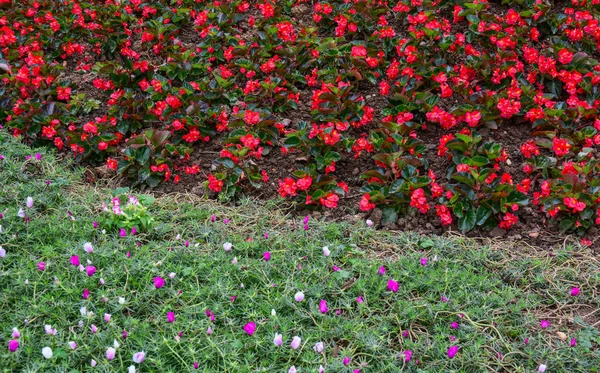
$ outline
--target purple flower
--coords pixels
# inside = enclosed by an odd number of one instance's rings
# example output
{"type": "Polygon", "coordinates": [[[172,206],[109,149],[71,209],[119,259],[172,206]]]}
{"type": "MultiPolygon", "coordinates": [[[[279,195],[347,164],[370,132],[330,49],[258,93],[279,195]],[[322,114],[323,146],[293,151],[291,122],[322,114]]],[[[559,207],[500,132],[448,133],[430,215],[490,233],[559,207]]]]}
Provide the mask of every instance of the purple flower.
{"type": "Polygon", "coordinates": [[[206,331],[207,335],[210,335],[208,336],[212,335],[213,331],[211,327],[209,326],[206,331]]]}
{"type": "Polygon", "coordinates": [[[322,299],[319,304],[319,311],[323,314],[327,313],[328,312],[328,308],[327,303],[326,301],[322,299]]]}
{"type": "Polygon", "coordinates": [[[269,261],[271,259],[271,255],[270,252],[266,251],[268,252],[264,252],[263,254],[263,258],[265,261],[269,261]]]}
{"type": "Polygon", "coordinates": [[[459,326],[458,322],[452,322],[450,326],[452,330],[453,329],[457,329],[459,326]]]}
{"type": "Polygon", "coordinates": [[[195,361],[193,365],[194,369],[198,370],[197,369],[199,368],[199,364],[196,360],[196,363],[195,361]]]}
{"type": "Polygon", "coordinates": [[[335,265],[333,265],[332,270],[335,272],[342,270],[341,269],[335,265]]]}
{"type": "Polygon", "coordinates": [[[344,357],[343,361],[343,365],[346,366],[350,363],[351,359],[350,358],[346,356],[347,357],[344,357]]]}
{"type": "Polygon", "coordinates": [[[294,336],[292,341],[290,345],[291,348],[294,349],[294,350],[299,348],[301,344],[301,338],[297,336],[294,336]]]}
{"type": "Polygon", "coordinates": [[[427,264],[428,258],[421,258],[420,261],[422,266],[426,266],[427,264]]]}
{"type": "Polygon", "coordinates": [[[86,287],[86,289],[84,289],[83,293],[83,297],[84,299],[88,299],[89,297],[89,291],[86,287]]]}
{"type": "Polygon", "coordinates": [[[123,330],[122,335],[123,339],[126,339],[128,336],[128,332],[125,330],[123,330]]]}
{"type": "Polygon", "coordinates": [[[571,297],[572,296],[578,296],[580,292],[580,289],[576,287],[575,287],[570,290],[571,297]]]}
{"type": "Polygon", "coordinates": [[[156,289],[158,289],[162,288],[165,284],[165,282],[163,278],[161,277],[155,277],[154,280],[154,284],[156,289]]]}
{"type": "Polygon", "coordinates": [[[404,359],[405,362],[409,362],[412,358],[412,356],[413,354],[411,350],[407,350],[405,351],[404,351],[402,355],[403,355],[404,359]]]}
{"type": "Polygon", "coordinates": [[[248,323],[244,325],[243,329],[247,334],[251,336],[255,333],[256,329],[256,324],[253,322],[248,322],[248,323]]]}
{"type": "Polygon", "coordinates": [[[78,256],[76,255],[72,255],[70,259],[70,264],[76,267],[78,267],[80,265],[80,261],[78,256]]]}
{"type": "Polygon", "coordinates": [[[399,283],[392,279],[391,278],[388,282],[387,286],[389,290],[395,293],[399,290],[399,283]]]}
{"type": "Polygon", "coordinates": [[[167,320],[169,323],[173,323],[175,320],[175,316],[174,312],[167,312],[167,320]]]}
{"type": "Polygon", "coordinates": [[[120,237],[126,237],[127,235],[127,230],[126,232],[125,228],[121,228],[120,231],[120,237]]]}
{"type": "Polygon", "coordinates": [[[283,341],[282,335],[277,333],[276,333],[274,338],[273,341],[274,344],[279,347],[280,346],[282,345],[283,341]]]}
{"type": "Polygon", "coordinates": [[[96,271],[96,267],[94,266],[86,266],[86,272],[88,276],[92,276],[94,275],[96,271]]]}
{"type": "Polygon", "coordinates": [[[137,234],[137,230],[136,227],[132,227],[131,230],[131,235],[135,235],[137,234]]]}
{"type": "Polygon", "coordinates": [[[309,222],[310,216],[308,215],[306,215],[303,220],[303,224],[307,224],[309,222]]]}
{"type": "Polygon", "coordinates": [[[359,303],[364,303],[364,301],[362,297],[363,296],[360,296],[356,298],[356,302],[359,303]]]}
{"type": "Polygon", "coordinates": [[[9,343],[9,351],[11,352],[15,352],[19,347],[19,341],[17,340],[10,340],[9,343]]]}
{"type": "Polygon", "coordinates": [[[91,326],[91,329],[92,333],[97,333],[98,330],[97,325],[96,327],[93,323],[91,326]]]}
{"type": "Polygon", "coordinates": [[[548,328],[550,326],[550,322],[546,320],[541,320],[540,325],[541,328],[544,329],[548,328]]]}
{"type": "Polygon", "coordinates": [[[211,222],[215,222],[216,221],[216,217],[213,213],[213,215],[211,215],[211,222]]]}
{"type": "Polygon", "coordinates": [[[37,265],[38,270],[40,271],[44,271],[46,266],[46,263],[44,262],[38,262],[37,265]]]}
{"type": "Polygon", "coordinates": [[[447,354],[450,359],[454,358],[457,353],[459,349],[459,347],[457,346],[451,346],[448,350],[447,354]]]}
{"type": "Polygon", "coordinates": [[[95,221],[93,223],[93,228],[97,228],[98,227],[98,223],[99,222],[95,221]]]}
{"type": "Polygon", "coordinates": [[[525,346],[526,345],[529,344],[529,338],[526,338],[524,341],[525,346]]]}
{"type": "Polygon", "coordinates": [[[572,347],[576,346],[577,342],[576,338],[572,338],[570,342],[570,346],[572,347]]]}
{"type": "Polygon", "coordinates": [[[386,270],[384,266],[380,266],[379,271],[378,269],[378,274],[380,275],[384,275],[386,272],[386,270]]]}
{"type": "Polygon", "coordinates": [[[142,363],[145,359],[145,353],[146,352],[142,351],[134,354],[132,359],[133,361],[134,362],[138,364],[142,363]]]}

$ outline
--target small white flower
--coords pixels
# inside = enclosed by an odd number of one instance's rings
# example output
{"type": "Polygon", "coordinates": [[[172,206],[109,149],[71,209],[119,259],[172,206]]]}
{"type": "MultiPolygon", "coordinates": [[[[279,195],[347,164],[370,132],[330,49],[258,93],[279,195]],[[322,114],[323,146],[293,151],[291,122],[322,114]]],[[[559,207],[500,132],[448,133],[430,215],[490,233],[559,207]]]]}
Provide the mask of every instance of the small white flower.
{"type": "Polygon", "coordinates": [[[133,362],[136,363],[140,364],[141,363],[145,360],[145,353],[146,352],[142,351],[133,354],[133,362]]]}
{"type": "Polygon", "coordinates": [[[87,308],[84,306],[80,308],[80,312],[81,316],[86,317],[87,313],[87,308]]]}
{"type": "Polygon", "coordinates": [[[104,229],[102,229],[101,233],[104,234],[106,234],[106,230],[104,229]]]}
{"type": "Polygon", "coordinates": [[[229,252],[232,248],[232,243],[228,242],[227,242],[223,244],[223,247],[226,252],[229,252]]]}
{"type": "Polygon", "coordinates": [[[295,301],[298,302],[302,302],[304,300],[305,296],[302,292],[297,292],[294,297],[295,301]]]}
{"type": "Polygon", "coordinates": [[[33,198],[29,196],[29,197],[26,198],[26,205],[28,208],[32,208],[34,203],[34,202],[33,198]]]}
{"type": "Polygon", "coordinates": [[[275,317],[276,316],[276,312],[275,309],[272,309],[271,312],[271,316],[275,317]]]}
{"type": "Polygon", "coordinates": [[[113,341],[113,346],[116,350],[117,349],[121,346],[120,345],[116,340],[115,338],[113,341]]]}
{"type": "Polygon", "coordinates": [[[28,279],[27,278],[24,282],[25,285],[28,285],[29,283],[28,279]]]}
{"type": "Polygon", "coordinates": [[[86,242],[83,247],[85,252],[89,253],[93,253],[93,247],[91,243],[90,242],[86,242]]]}
{"type": "Polygon", "coordinates": [[[48,359],[52,358],[53,354],[52,349],[49,347],[45,347],[42,349],[42,353],[45,358],[48,359]]]}
{"type": "Polygon", "coordinates": [[[6,250],[1,247],[3,246],[0,246],[0,258],[1,258],[5,257],[6,253],[6,250]]]}
{"type": "Polygon", "coordinates": [[[25,213],[23,209],[21,208],[19,208],[18,213],[17,212],[18,217],[23,218],[25,217],[25,213]]]}
{"type": "Polygon", "coordinates": [[[320,353],[323,351],[324,347],[324,346],[323,342],[317,342],[314,346],[313,348],[315,352],[320,353]]]}
{"type": "Polygon", "coordinates": [[[0,233],[1,235],[3,233],[3,229],[1,224],[0,226],[0,233]]]}
{"type": "Polygon", "coordinates": [[[242,282],[240,285],[240,288],[244,288],[244,284],[242,282]]]}
{"type": "Polygon", "coordinates": [[[105,284],[105,280],[102,278],[100,278],[99,281],[100,284],[103,285],[105,284]]]}
{"type": "Polygon", "coordinates": [[[129,365],[128,372],[129,373],[136,373],[136,369],[135,366],[131,365],[130,367],[129,365]]]}
{"type": "Polygon", "coordinates": [[[174,279],[176,275],[174,272],[172,272],[169,274],[169,278],[171,279],[174,279]]]}
{"type": "Polygon", "coordinates": [[[331,252],[330,251],[328,247],[326,246],[324,247],[323,248],[323,252],[324,256],[329,257],[331,252]]]}
{"type": "Polygon", "coordinates": [[[122,305],[125,303],[125,298],[123,297],[119,297],[118,299],[118,303],[122,305]]]}

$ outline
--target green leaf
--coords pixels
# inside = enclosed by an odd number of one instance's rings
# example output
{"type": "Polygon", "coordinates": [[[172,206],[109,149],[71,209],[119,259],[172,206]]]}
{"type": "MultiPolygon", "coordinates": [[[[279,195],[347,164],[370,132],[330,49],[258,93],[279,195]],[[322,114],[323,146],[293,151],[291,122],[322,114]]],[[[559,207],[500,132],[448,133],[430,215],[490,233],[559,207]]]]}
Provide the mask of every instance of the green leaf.
{"type": "Polygon", "coordinates": [[[477,209],[476,216],[476,224],[479,226],[483,225],[490,216],[492,212],[488,207],[483,206],[479,206],[477,209]]]}
{"type": "Polygon", "coordinates": [[[458,219],[458,226],[460,230],[464,233],[469,231],[473,229],[475,227],[476,221],[476,213],[473,208],[470,208],[462,217],[458,219]]]}
{"type": "Polygon", "coordinates": [[[390,207],[387,207],[382,210],[382,219],[381,223],[383,224],[394,223],[398,220],[398,215],[395,209],[390,207]]]}

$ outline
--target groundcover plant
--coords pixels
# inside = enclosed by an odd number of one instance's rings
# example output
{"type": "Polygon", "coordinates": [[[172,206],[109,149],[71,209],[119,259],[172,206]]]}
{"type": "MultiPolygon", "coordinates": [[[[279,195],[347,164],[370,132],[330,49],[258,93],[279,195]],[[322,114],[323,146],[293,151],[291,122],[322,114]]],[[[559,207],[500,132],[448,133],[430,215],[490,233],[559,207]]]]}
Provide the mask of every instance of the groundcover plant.
{"type": "Polygon", "coordinates": [[[378,224],[395,223],[399,217],[423,215],[437,226],[470,231],[541,225],[580,236],[583,244],[592,244],[600,225],[599,100],[600,1],[596,0],[548,1],[348,0],[340,1],[266,0],[88,1],[0,1],[0,121],[14,136],[21,135],[32,144],[47,144],[91,165],[104,164],[111,172],[127,177],[133,184],[183,186],[186,191],[199,184],[226,200],[239,195],[280,195],[307,209],[330,209],[347,202],[366,212],[377,208],[378,224]]]}
{"type": "Polygon", "coordinates": [[[110,190],[81,183],[83,171],[76,172],[45,149],[31,150],[0,130],[0,343],[1,372],[378,372],[598,372],[600,368],[600,301],[600,263],[584,245],[566,243],[552,251],[496,243],[486,245],[463,238],[438,238],[409,233],[393,234],[372,228],[362,220],[325,223],[309,218],[290,219],[273,201],[260,205],[243,198],[238,207],[229,207],[188,195],[155,198],[125,189],[110,190]]]}

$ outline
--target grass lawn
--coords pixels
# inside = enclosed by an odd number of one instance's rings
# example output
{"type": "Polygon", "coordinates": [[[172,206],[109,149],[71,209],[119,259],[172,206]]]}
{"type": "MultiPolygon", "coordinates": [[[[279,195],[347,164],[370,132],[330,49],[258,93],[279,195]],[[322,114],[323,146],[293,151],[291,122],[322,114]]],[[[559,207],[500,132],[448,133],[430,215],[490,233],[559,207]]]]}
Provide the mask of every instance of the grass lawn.
{"type": "Polygon", "coordinates": [[[325,372],[525,372],[557,372],[600,372],[600,263],[587,248],[566,244],[551,252],[520,246],[486,245],[459,237],[427,237],[414,234],[376,231],[362,221],[326,223],[309,219],[306,230],[302,218],[288,217],[279,202],[240,201],[239,206],[229,207],[182,194],[154,199],[134,193],[141,205],[127,207],[129,191],[82,185],[81,172],[43,150],[32,150],[5,135],[0,142],[0,245],[5,253],[0,260],[0,372],[127,372],[172,372],[219,372],[318,372],[321,366],[325,372]],[[121,207],[129,216],[112,214],[112,198],[121,196],[121,207]],[[41,352],[46,346],[53,352],[49,359],[41,352]],[[33,199],[32,207],[27,207],[27,196],[33,199]]]}

